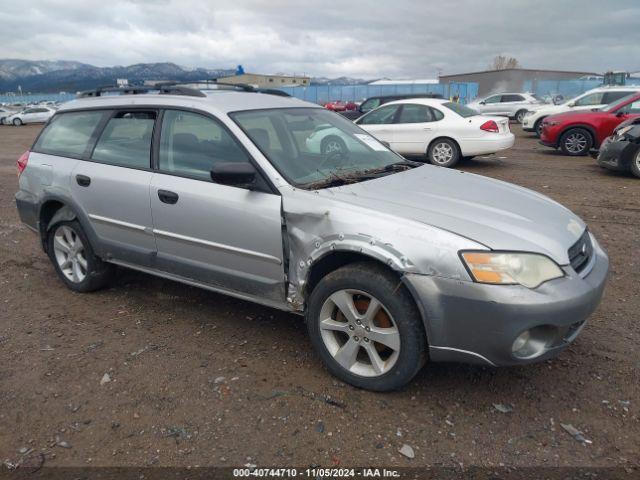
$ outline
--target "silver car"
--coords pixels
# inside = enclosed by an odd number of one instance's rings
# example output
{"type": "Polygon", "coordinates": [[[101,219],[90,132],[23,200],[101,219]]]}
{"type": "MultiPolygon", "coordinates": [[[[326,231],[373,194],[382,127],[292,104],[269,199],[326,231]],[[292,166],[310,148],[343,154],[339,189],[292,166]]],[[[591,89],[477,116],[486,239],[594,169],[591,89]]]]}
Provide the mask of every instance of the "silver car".
{"type": "Polygon", "coordinates": [[[517,121],[518,123],[522,123],[527,111],[536,108],[545,103],[533,94],[529,93],[501,93],[495,94],[470,102],[467,106],[483,114],[506,116],[517,121]]]}
{"type": "Polygon", "coordinates": [[[73,291],[90,292],[106,285],[118,265],[306,316],[310,340],[330,372],[357,387],[380,391],[395,389],[407,384],[427,360],[468,362],[494,366],[525,364],[554,357],[575,339],[600,301],[608,271],[609,259],[583,221],[567,209],[544,196],[521,187],[475,175],[405,160],[349,121],[316,105],[275,95],[233,91],[169,90],[159,93],[82,98],[64,105],[45,127],[31,149],[18,160],[19,186],[15,201],[22,221],[36,232],[60,279],[73,291]],[[318,127],[340,129],[347,149],[322,153],[307,149],[307,139],[318,127]]]}

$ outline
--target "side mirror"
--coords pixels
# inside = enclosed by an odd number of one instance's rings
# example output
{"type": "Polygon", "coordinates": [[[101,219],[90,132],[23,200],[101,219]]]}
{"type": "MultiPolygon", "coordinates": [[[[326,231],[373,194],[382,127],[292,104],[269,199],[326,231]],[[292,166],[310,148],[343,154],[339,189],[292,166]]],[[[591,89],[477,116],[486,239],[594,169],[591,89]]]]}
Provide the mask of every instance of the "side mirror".
{"type": "Polygon", "coordinates": [[[626,113],[622,110],[619,110],[615,112],[615,116],[619,118],[624,116],[625,114],[626,113]]]}
{"type": "Polygon", "coordinates": [[[219,184],[244,188],[251,188],[255,182],[257,172],[254,166],[247,162],[220,162],[215,164],[214,164],[210,172],[212,181],[219,184]]]}
{"type": "Polygon", "coordinates": [[[486,105],[486,102],[484,101],[479,102],[480,105],[486,105]]]}
{"type": "Polygon", "coordinates": [[[573,102],[570,103],[566,105],[571,108],[575,107],[575,103],[573,102]]]}

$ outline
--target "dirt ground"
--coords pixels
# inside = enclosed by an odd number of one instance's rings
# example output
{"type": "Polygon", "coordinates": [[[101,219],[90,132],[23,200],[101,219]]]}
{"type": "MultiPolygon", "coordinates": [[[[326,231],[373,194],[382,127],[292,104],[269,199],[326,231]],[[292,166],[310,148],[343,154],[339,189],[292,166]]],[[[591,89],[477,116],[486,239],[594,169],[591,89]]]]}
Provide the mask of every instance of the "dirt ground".
{"type": "Polygon", "coordinates": [[[640,326],[638,322],[640,309],[640,179],[601,170],[591,158],[567,158],[554,153],[513,125],[518,137],[515,147],[500,156],[464,162],[462,169],[519,184],[552,197],[583,217],[611,257],[612,268],[604,300],[576,342],[557,359],[528,367],[496,369],[452,364],[429,364],[403,392],[377,394],[352,388],[330,376],[311,349],[300,317],[124,269],[110,288],[93,294],[73,294],[59,281],[33,233],[19,223],[14,201],[17,181],[14,161],[30,146],[40,126],[0,127],[0,463],[16,464],[43,451],[47,466],[188,466],[256,464],[260,466],[501,466],[613,466],[629,468],[640,464],[640,326]],[[579,443],[559,425],[575,425],[592,444],[579,443]],[[397,452],[404,443],[414,448],[416,458],[408,459],[397,452]],[[500,413],[493,404],[512,405],[512,412],[500,413]],[[107,372],[112,381],[100,385],[107,372]]]}

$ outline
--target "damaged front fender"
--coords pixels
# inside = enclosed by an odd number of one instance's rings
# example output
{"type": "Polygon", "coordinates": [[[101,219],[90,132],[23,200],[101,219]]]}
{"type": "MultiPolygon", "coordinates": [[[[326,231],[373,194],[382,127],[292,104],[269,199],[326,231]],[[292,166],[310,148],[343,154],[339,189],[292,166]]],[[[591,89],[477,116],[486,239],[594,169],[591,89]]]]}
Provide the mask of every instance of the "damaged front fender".
{"type": "Polygon", "coordinates": [[[452,233],[418,222],[397,216],[378,212],[331,198],[325,191],[309,191],[292,189],[283,196],[283,211],[288,251],[284,253],[288,258],[288,280],[287,301],[297,310],[303,309],[310,272],[320,259],[335,252],[351,252],[364,255],[383,263],[398,272],[440,276],[447,278],[470,281],[469,276],[458,257],[458,251],[465,249],[486,249],[482,245],[452,233]]]}

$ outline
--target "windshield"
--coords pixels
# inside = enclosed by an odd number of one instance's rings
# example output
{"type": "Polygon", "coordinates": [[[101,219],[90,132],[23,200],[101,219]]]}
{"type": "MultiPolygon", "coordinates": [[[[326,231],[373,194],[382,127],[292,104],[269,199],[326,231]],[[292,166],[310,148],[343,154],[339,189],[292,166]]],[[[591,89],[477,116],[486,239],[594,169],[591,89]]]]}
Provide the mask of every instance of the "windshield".
{"type": "Polygon", "coordinates": [[[411,165],[380,142],[348,120],[337,114],[320,108],[282,108],[273,109],[232,112],[231,117],[242,129],[282,175],[293,185],[308,188],[319,188],[333,184],[348,183],[372,178],[373,172],[389,169],[398,164],[411,165]]]}
{"type": "Polygon", "coordinates": [[[614,112],[618,109],[624,104],[628,102],[631,98],[637,95],[638,94],[634,92],[620,99],[602,107],[597,110],[609,112],[614,112]]]}
{"type": "Polygon", "coordinates": [[[447,102],[442,105],[444,106],[461,116],[465,118],[477,115],[479,115],[479,112],[459,103],[447,102]]]}

